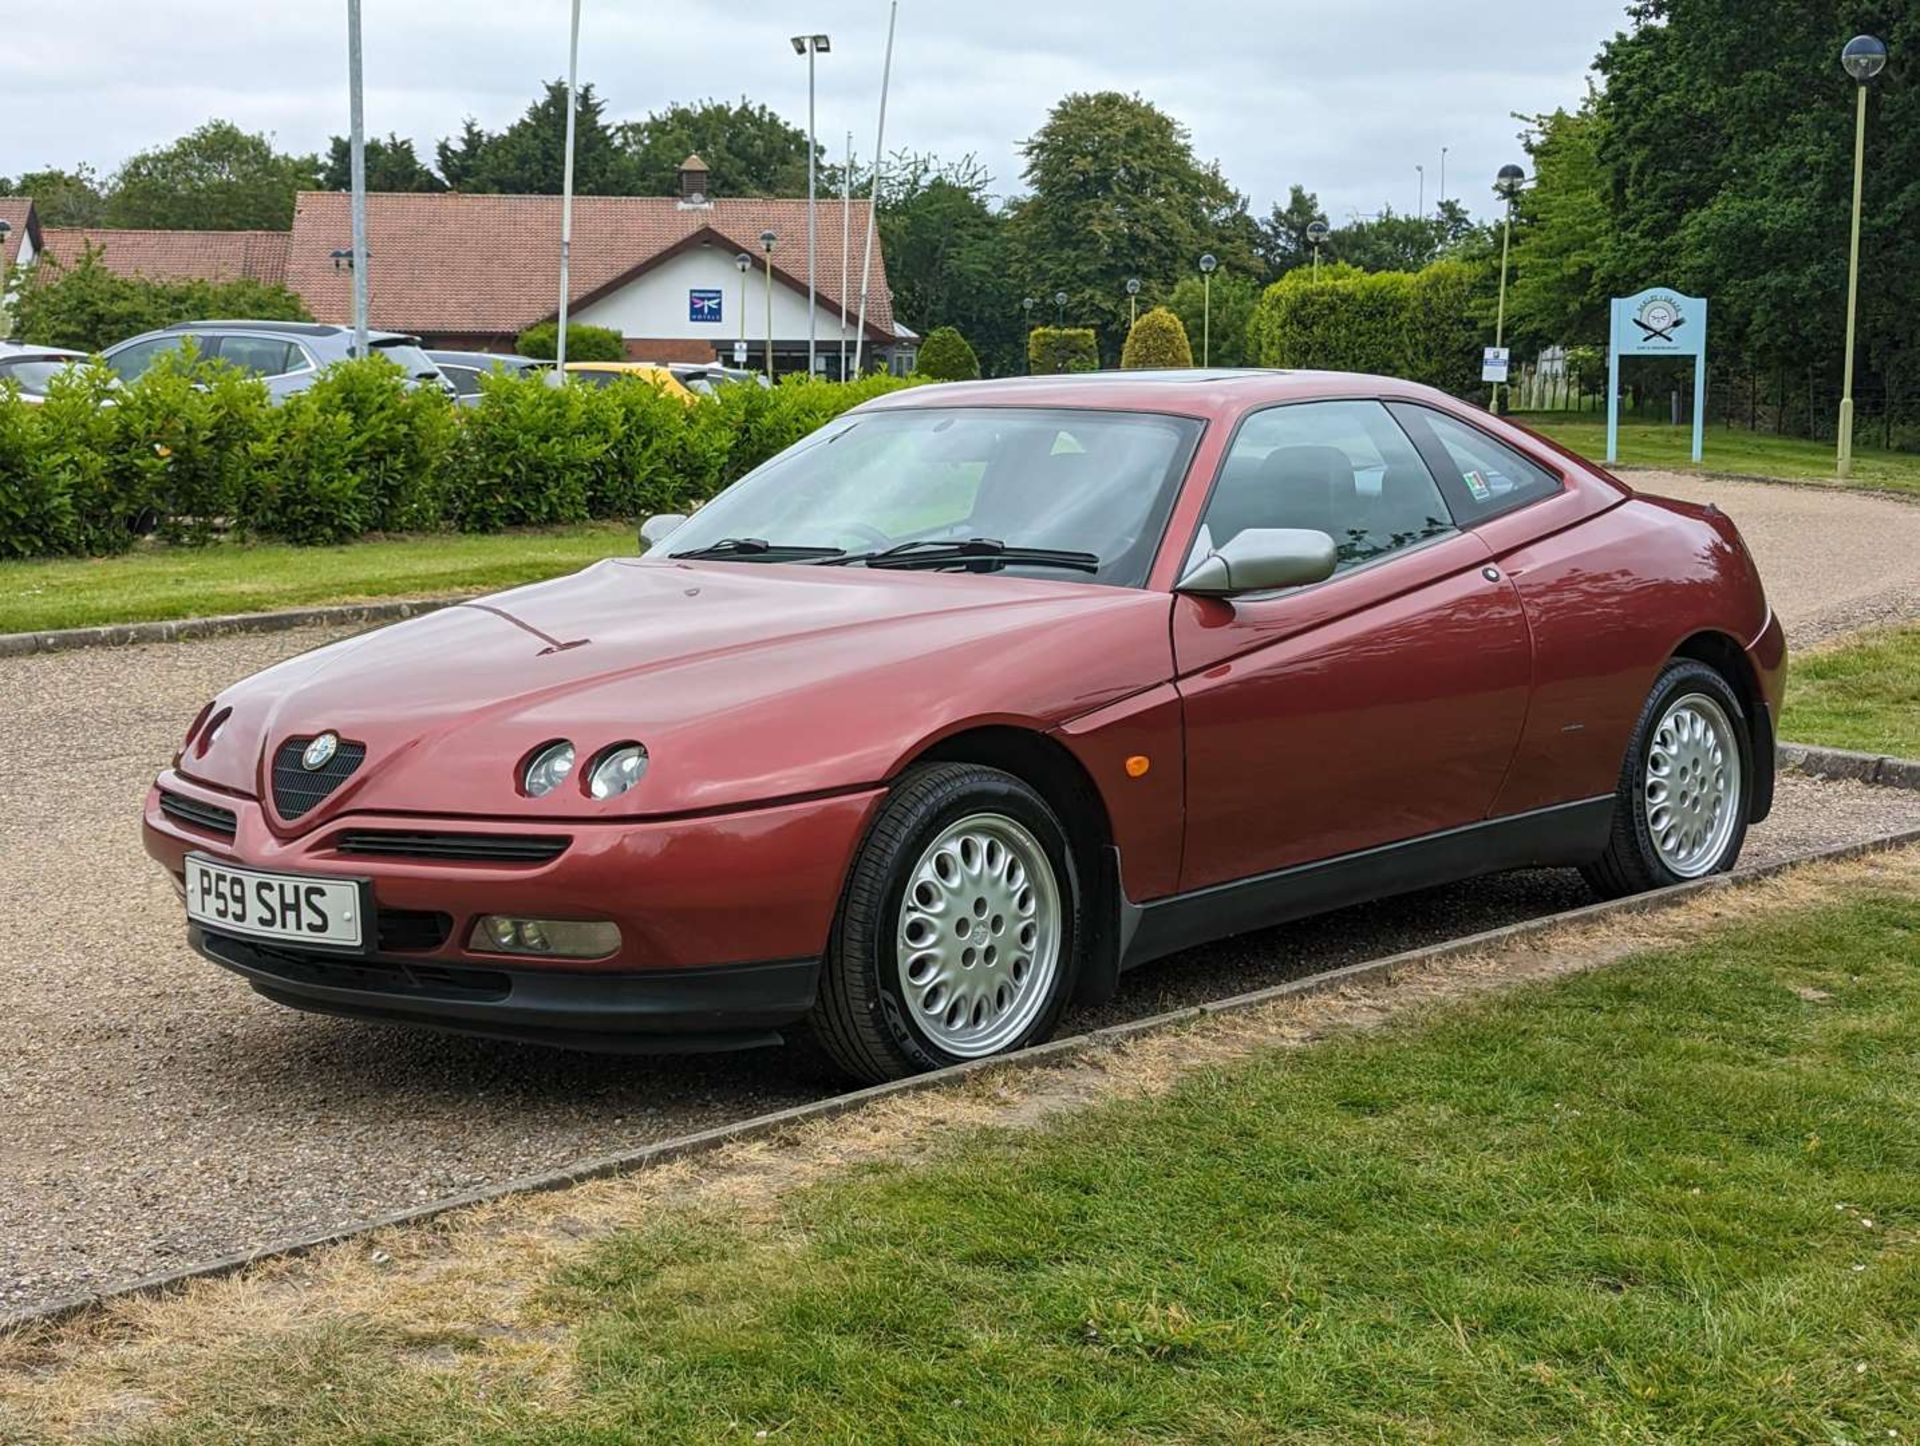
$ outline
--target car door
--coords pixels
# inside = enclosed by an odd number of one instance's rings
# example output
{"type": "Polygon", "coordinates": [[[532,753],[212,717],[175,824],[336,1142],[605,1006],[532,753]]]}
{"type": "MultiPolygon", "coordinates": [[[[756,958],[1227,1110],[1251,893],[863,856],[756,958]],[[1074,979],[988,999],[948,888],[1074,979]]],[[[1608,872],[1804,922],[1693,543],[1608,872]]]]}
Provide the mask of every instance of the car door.
{"type": "Polygon", "coordinates": [[[1192,890],[1474,823],[1485,818],[1519,742],[1531,676],[1530,642],[1520,599],[1479,538],[1459,530],[1420,453],[1378,400],[1291,403],[1254,412],[1242,422],[1219,471],[1192,549],[1195,559],[1247,527],[1303,527],[1329,532],[1337,542],[1337,572],[1322,584],[1224,599],[1177,595],[1171,624],[1187,739],[1187,817],[1181,887],[1192,890]]]}

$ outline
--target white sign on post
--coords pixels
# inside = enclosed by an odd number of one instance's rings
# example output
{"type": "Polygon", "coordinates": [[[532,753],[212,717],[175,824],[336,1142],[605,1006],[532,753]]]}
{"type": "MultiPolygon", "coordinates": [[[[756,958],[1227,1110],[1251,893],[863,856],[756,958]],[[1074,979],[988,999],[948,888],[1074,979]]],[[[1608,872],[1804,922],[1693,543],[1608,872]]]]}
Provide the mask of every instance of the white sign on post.
{"type": "Polygon", "coordinates": [[[743,341],[736,341],[733,345],[733,361],[736,366],[745,366],[748,358],[748,344],[743,341]]]}
{"type": "Polygon", "coordinates": [[[1510,349],[1505,347],[1484,347],[1481,381],[1490,383],[1503,384],[1509,380],[1510,349]]]}

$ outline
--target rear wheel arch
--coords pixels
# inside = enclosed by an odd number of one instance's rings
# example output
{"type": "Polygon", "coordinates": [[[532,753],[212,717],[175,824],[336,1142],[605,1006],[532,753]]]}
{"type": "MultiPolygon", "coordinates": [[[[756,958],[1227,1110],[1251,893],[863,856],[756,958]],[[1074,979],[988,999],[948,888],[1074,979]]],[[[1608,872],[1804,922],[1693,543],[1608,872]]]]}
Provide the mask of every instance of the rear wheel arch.
{"type": "Polygon", "coordinates": [[[1775,765],[1774,723],[1751,661],[1738,641],[1724,632],[1705,630],[1689,636],[1675,648],[1671,657],[1692,659],[1715,669],[1732,689],[1743,710],[1750,741],[1754,776],[1750,796],[1749,823],[1759,823],[1769,815],[1774,795],[1775,765]]]}

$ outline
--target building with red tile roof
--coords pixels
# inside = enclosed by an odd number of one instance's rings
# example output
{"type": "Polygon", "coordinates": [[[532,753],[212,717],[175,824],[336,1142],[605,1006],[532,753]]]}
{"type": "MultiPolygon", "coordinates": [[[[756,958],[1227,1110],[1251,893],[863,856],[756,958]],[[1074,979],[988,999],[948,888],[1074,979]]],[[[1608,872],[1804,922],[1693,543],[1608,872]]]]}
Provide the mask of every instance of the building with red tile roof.
{"type": "Polygon", "coordinates": [[[92,228],[46,228],[42,254],[62,267],[74,265],[89,247],[100,252],[102,264],[115,274],[161,280],[203,280],[217,283],[245,278],[282,286],[286,283],[290,233],[267,231],[201,231],[92,228]]]}

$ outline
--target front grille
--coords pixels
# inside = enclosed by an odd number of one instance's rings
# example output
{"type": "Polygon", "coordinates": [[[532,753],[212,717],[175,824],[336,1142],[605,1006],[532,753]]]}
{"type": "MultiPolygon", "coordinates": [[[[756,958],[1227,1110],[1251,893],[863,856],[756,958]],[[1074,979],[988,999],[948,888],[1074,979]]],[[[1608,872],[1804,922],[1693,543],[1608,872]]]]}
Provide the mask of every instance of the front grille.
{"type": "Polygon", "coordinates": [[[228,839],[234,838],[237,826],[235,811],[186,796],[162,790],[159,797],[159,805],[163,814],[184,825],[228,839]]]}
{"type": "Polygon", "coordinates": [[[421,858],[435,860],[542,864],[557,857],[568,847],[569,839],[564,836],[523,835],[386,830],[350,830],[342,833],[334,844],[335,851],[343,855],[421,858]]]}
{"type": "Polygon", "coordinates": [[[423,951],[437,948],[446,942],[452,927],[451,916],[442,912],[391,909],[379,909],[376,923],[378,948],[383,951],[423,951]]]}
{"type": "Polygon", "coordinates": [[[313,735],[286,739],[275,752],[272,767],[272,787],[275,807],[282,818],[291,821],[299,819],[332,794],[363,762],[366,751],[364,744],[342,740],[332,758],[320,769],[309,771],[302,766],[301,757],[313,735]]]}

